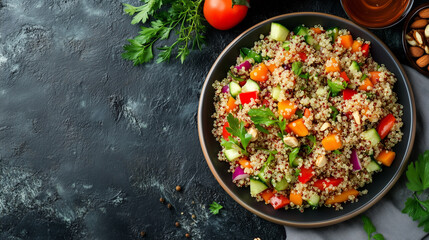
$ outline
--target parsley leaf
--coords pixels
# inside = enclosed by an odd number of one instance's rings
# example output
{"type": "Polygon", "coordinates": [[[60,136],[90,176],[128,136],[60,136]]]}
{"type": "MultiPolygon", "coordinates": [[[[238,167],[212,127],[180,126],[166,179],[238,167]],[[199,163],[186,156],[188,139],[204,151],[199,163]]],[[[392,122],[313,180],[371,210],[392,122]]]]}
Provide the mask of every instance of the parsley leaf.
{"type": "Polygon", "coordinates": [[[256,129],[257,129],[261,132],[268,134],[269,134],[269,131],[260,125],[259,124],[255,124],[256,129]]]}
{"type": "Polygon", "coordinates": [[[282,115],[277,119],[274,113],[268,108],[264,106],[261,107],[257,109],[251,109],[248,111],[248,115],[250,116],[252,121],[257,125],[261,125],[262,124],[268,126],[275,124],[279,127],[281,132],[280,132],[278,137],[283,138],[284,134],[284,132],[287,123],[285,119],[283,119],[282,115]]]}
{"type": "Polygon", "coordinates": [[[340,92],[346,88],[346,84],[342,83],[334,82],[330,80],[327,81],[330,91],[330,92],[333,97],[337,96],[339,92],[340,92]]]}
{"type": "Polygon", "coordinates": [[[218,203],[214,201],[212,201],[214,202],[210,204],[209,207],[211,213],[215,215],[216,215],[220,212],[219,211],[224,207],[218,203]]]}
{"type": "Polygon", "coordinates": [[[124,52],[121,56],[125,59],[133,61],[134,65],[142,64],[151,61],[154,57],[152,49],[155,43],[161,40],[167,40],[174,29],[177,36],[177,40],[169,46],[157,47],[160,51],[156,60],[157,63],[168,61],[173,53],[176,53],[176,58],[180,58],[182,64],[192,49],[198,48],[201,49],[204,42],[205,25],[202,23],[205,21],[201,10],[203,0],[179,0],[175,1],[157,0],[144,0],[144,5],[137,7],[124,3],[124,9],[125,13],[133,17],[131,24],[145,23],[151,19],[150,27],[142,26],[139,35],[132,39],[128,39],[129,44],[124,46],[124,52]]]}
{"type": "Polygon", "coordinates": [[[229,124],[229,127],[226,127],[226,129],[230,134],[239,138],[240,138],[241,143],[243,152],[243,154],[248,155],[247,150],[246,150],[249,143],[252,137],[252,135],[248,133],[247,132],[244,126],[244,122],[240,121],[236,118],[230,113],[229,113],[227,117],[227,120],[229,124]]]}
{"type": "Polygon", "coordinates": [[[378,233],[374,234],[376,231],[376,229],[372,222],[367,216],[363,215],[362,216],[362,221],[364,225],[364,229],[368,236],[368,240],[373,240],[371,239],[380,240],[384,240],[384,236],[382,234],[378,233]]]}
{"type": "Polygon", "coordinates": [[[296,169],[294,174],[296,178],[297,177],[300,175],[301,169],[296,169]]]}
{"type": "Polygon", "coordinates": [[[296,167],[297,166],[297,162],[296,164],[295,160],[298,155],[300,148],[298,147],[296,148],[295,148],[290,152],[288,156],[289,160],[289,164],[293,167],[296,167]]]}
{"type": "Polygon", "coordinates": [[[298,77],[302,72],[302,62],[296,62],[292,63],[292,70],[298,77]]]}
{"type": "Polygon", "coordinates": [[[302,118],[303,116],[303,111],[302,110],[298,110],[294,113],[299,117],[297,118],[302,118]]]}
{"type": "Polygon", "coordinates": [[[303,149],[305,149],[306,154],[310,154],[314,149],[316,145],[316,137],[313,135],[309,135],[308,134],[307,139],[309,139],[312,144],[312,146],[306,145],[303,146],[303,149]]]}
{"type": "Polygon", "coordinates": [[[332,106],[330,106],[330,108],[332,111],[330,114],[333,120],[336,121],[336,118],[339,113],[338,109],[336,107],[332,106]]]}
{"type": "Polygon", "coordinates": [[[343,154],[338,150],[334,150],[333,153],[338,155],[339,154],[343,154]]]}

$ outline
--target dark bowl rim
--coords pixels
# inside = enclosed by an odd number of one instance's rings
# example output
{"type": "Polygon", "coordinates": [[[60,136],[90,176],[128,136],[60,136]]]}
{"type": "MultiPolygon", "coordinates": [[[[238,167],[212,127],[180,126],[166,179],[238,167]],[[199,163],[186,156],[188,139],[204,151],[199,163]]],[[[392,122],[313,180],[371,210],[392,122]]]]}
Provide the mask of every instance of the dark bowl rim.
{"type": "Polygon", "coordinates": [[[426,76],[429,77],[429,70],[425,70],[421,68],[416,64],[416,60],[412,57],[409,51],[409,49],[405,36],[408,31],[411,20],[415,17],[418,11],[424,8],[429,8],[429,1],[428,3],[424,3],[412,9],[405,19],[404,24],[402,30],[402,46],[408,61],[414,69],[426,76]]]}
{"type": "Polygon", "coordinates": [[[263,21],[253,26],[246,30],[229,43],[219,55],[209,71],[204,81],[199,100],[197,125],[198,123],[198,134],[201,147],[206,161],[212,173],[220,185],[234,200],[247,210],[264,219],[277,224],[305,228],[314,228],[328,226],[342,222],[352,218],[366,211],[381,199],[391,189],[401,176],[407,165],[415,139],[416,127],[416,112],[414,96],[409,80],[404,69],[398,60],[388,47],[379,38],[369,31],[361,27],[349,20],[329,14],[316,12],[296,12],[276,16],[263,21]],[[327,17],[336,19],[338,21],[343,21],[354,26],[360,30],[365,32],[378,41],[393,59],[398,66],[400,71],[404,77],[406,89],[411,101],[411,132],[408,146],[399,170],[395,174],[388,184],[379,192],[375,196],[372,201],[370,201],[358,209],[356,209],[343,216],[328,220],[315,222],[297,223],[293,221],[282,220],[254,209],[242,200],[230,189],[225,184],[217,172],[208,154],[207,148],[204,140],[202,124],[202,112],[204,95],[209,84],[208,83],[215,68],[223,58],[226,53],[236,42],[241,40],[244,35],[260,26],[279,19],[292,16],[298,16],[300,15],[309,15],[327,17]]]}

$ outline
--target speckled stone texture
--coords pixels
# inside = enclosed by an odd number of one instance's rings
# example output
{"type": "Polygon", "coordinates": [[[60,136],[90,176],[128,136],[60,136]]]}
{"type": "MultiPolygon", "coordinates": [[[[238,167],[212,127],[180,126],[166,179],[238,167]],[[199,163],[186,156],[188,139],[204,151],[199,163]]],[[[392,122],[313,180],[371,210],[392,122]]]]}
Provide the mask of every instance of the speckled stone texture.
{"type": "MultiPolygon", "coordinates": [[[[110,0],[0,0],[0,239],[182,239],[187,232],[195,239],[252,239],[257,236],[263,239],[285,239],[283,227],[258,218],[237,204],[220,187],[210,172],[202,155],[197,135],[196,116],[199,94],[206,74],[221,50],[241,32],[262,20],[284,13],[300,11],[318,11],[346,17],[338,1],[252,1],[246,20],[231,31],[218,31],[209,27],[206,46],[202,52],[192,52],[183,66],[176,60],[161,64],[152,63],[137,67],[121,58],[122,47],[127,39],[137,34],[139,28],[130,24],[131,18],[122,12],[122,2],[110,0]],[[211,215],[207,209],[212,200],[221,203],[225,209],[218,215],[211,215]],[[175,185],[182,185],[182,191],[176,192],[175,185]],[[160,197],[165,198],[165,203],[158,202],[160,197]],[[173,208],[167,209],[167,203],[171,203],[173,208]],[[174,227],[177,220],[182,227],[174,227]]],[[[401,60],[405,61],[400,44],[400,25],[391,29],[374,32],[386,42],[401,60]]],[[[138,4],[137,0],[128,0],[132,4],[138,4]]]]}

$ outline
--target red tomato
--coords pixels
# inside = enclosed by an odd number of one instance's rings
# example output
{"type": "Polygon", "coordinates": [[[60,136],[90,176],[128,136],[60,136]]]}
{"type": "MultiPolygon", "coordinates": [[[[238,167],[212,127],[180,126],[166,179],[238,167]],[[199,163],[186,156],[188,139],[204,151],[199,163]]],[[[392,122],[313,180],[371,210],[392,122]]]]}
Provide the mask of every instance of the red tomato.
{"type": "Polygon", "coordinates": [[[205,0],[203,10],[204,16],[210,25],[219,30],[226,30],[231,28],[235,26],[242,21],[245,17],[248,11],[248,7],[244,5],[233,5],[232,0],[205,0]]]}
{"type": "Polygon", "coordinates": [[[388,134],[393,127],[395,123],[396,119],[395,118],[392,114],[389,114],[382,119],[377,127],[377,131],[381,139],[384,139],[388,134]]]}
{"type": "Polygon", "coordinates": [[[276,194],[270,198],[270,202],[274,209],[277,209],[275,210],[282,208],[291,202],[290,201],[286,196],[280,194],[276,194]]]}
{"type": "Polygon", "coordinates": [[[368,57],[369,53],[369,51],[370,45],[368,44],[363,44],[361,48],[362,55],[366,57],[368,57]]]}
{"type": "Polygon", "coordinates": [[[300,175],[298,177],[299,182],[304,183],[306,183],[314,176],[313,169],[312,167],[308,168],[301,167],[300,171],[300,175]]]}
{"type": "Polygon", "coordinates": [[[251,91],[253,92],[240,93],[239,96],[240,100],[242,105],[247,104],[251,102],[251,99],[257,99],[258,97],[258,92],[256,91],[251,91]]]}
{"type": "Polygon", "coordinates": [[[342,91],[343,95],[343,99],[346,100],[347,100],[351,99],[353,95],[357,94],[357,91],[350,89],[346,89],[342,91]]]}
{"type": "Polygon", "coordinates": [[[314,182],[314,186],[318,188],[323,191],[326,187],[331,186],[337,186],[344,180],[341,178],[337,178],[329,177],[331,178],[321,179],[320,179],[314,182]]]}
{"type": "Polygon", "coordinates": [[[225,140],[228,140],[228,138],[231,134],[226,130],[226,127],[229,127],[229,123],[227,121],[223,127],[223,130],[222,135],[225,140]]]}

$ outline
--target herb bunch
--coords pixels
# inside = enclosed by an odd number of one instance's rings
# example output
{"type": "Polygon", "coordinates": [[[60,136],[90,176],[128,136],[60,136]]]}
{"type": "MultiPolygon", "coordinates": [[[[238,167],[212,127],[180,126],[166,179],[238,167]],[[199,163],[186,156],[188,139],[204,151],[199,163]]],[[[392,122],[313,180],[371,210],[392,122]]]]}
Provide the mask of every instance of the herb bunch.
{"type": "Polygon", "coordinates": [[[423,191],[429,188],[429,150],[426,150],[424,153],[419,155],[418,160],[414,163],[410,163],[406,172],[407,179],[408,181],[406,185],[409,190],[413,191],[412,197],[408,198],[405,204],[405,208],[401,212],[408,214],[413,220],[419,222],[419,227],[423,226],[425,232],[429,232],[429,199],[422,200],[420,195],[424,192],[423,191]]]}
{"type": "Polygon", "coordinates": [[[209,209],[212,214],[216,215],[220,212],[219,211],[224,207],[218,203],[214,201],[212,201],[214,202],[209,205],[209,209]]]}
{"type": "Polygon", "coordinates": [[[227,120],[230,126],[225,128],[232,136],[229,136],[229,141],[222,139],[222,141],[221,145],[225,147],[227,149],[232,149],[238,147],[244,155],[248,155],[247,148],[248,145],[252,137],[252,135],[248,133],[247,132],[245,128],[245,123],[237,118],[235,118],[231,113],[227,115],[227,120]],[[239,138],[241,142],[241,146],[240,144],[237,140],[232,137],[233,136],[234,136],[239,138]]]}
{"type": "Polygon", "coordinates": [[[146,23],[150,21],[150,27],[142,26],[138,36],[132,39],[128,39],[129,43],[123,47],[125,51],[122,55],[123,58],[134,62],[134,66],[151,61],[154,57],[153,50],[154,44],[161,40],[167,40],[174,29],[177,36],[176,41],[169,46],[158,47],[159,53],[155,62],[159,63],[170,60],[171,56],[176,54],[176,58],[180,58],[182,64],[191,51],[196,48],[201,49],[205,39],[204,34],[206,29],[201,9],[203,0],[140,0],[145,3],[138,7],[128,4],[124,4],[124,12],[133,17],[131,24],[146,23]]]}

